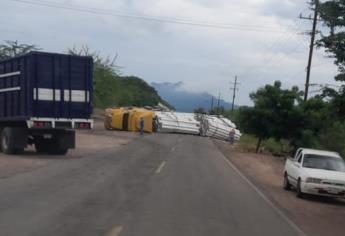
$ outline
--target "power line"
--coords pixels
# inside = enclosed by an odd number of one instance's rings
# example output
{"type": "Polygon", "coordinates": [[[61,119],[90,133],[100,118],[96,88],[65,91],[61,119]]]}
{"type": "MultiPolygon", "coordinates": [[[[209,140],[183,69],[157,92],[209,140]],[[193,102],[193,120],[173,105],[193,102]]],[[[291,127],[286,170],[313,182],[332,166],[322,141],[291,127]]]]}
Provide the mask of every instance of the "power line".
{"type": "MultiPolygon", "coordinates": [[[[303,44],[299,44],[295,46],[295,47],[291,49],[286,53],[280,57],[273,61],[273,59],[277,53],[275,53],[267,60],[265,61],[264,59],[264,63],[263,67],[265,68],[265,71],[267,71],[267,65],[271,64],[272,65],[276,64],[280,62],[299,49],[302,45],[303,44]],[[273,63],[270,62],[274,61],[273,62],[273,63]]],[[[294,35],[289,36],[291,37],[286,38],[286,41],[290,41],[288,40],[294,35]]],[[[301,29],[300,28],[300,26],[296,26],[299,28],[297,30],[301,29]]],[[[260,79],[263,77],[261,76],[258,78],[260,79]]],[[[302,72],[298,72],[299,75],[302,72]]],[[[294,23],[296,21],[295,19],[294,23]]],[[[305,42],[304,40],[303,43],[305,42]]]]}
{"type": "Polygon", "coordinates": [[[137,16],[151,18],[156,18],[168,20],[186,21],[193,22],[208,24],[220,25],[225,26],[230,25],[228,26],[243,27],[250,27],[267,29],[271,29],[275,30],[277,29],[272,27],[274,26],[253,25],[237,24],[233,24],[221,22],[213,22],[213,23],[202,21],[198,21],[194,19],[179,18],[173,17],[152,16],[144,14],[137,15],[129,14],[128,12],[122,11],[109,10],[97,8],[91,8],[69,3],[67,4],[62,4],[58,2],[54,1],[40,0],[11,0],[14,1],[24,2],[23,1],[29,2],[37,2],[53,4],[60,6],[62,5],[65,6],[67,5],[71,7],[81,8],[96,11],[100,11],[110,13],[115,13],[128,15],[133,16],[137,16]]]}
{"type": "MultiPolygon", "coordinates": [[[[297,31],[299,31],[301,26],[299,26],[296,24],[297,20],[296,18],[287,28],[285,33],[275,40],[270,46],[265,49],[265,55],[263,60],[262,61],[263,65],[262,67],[266,69],[265,67],[270,64],[278,53],[276,52],[275,52],[268,57],[268,51],[269,51],[275,47],[276,45],[280,44],[284,45],[285,43],[290,41],[296,34],[294,34],[294,32],[289,31],[289,29],[293,29],[297,31]],[[296,28],[292,27],[295,26],[296,26],[296,28]]],[[[245,74],[242,74],[242,77],[247,77],[245,76],[249,74],[258,66],[252,66],[248,69],[247,67],[245,74]]],[[[280,57],[280,62],[285,57],[291,54],[289,51],[288,55],[286,55],[281,58],[280,57]]],[[[296,48],[292,49],[292,51],[297,50],[297,49],[299,46],[296,48]]]]}
{"type": "MultiPolygon", "coordinates": [[[[265,49],[264,59],[260,61],[264,64],[261,67],[265,68],[265,72],[267,69],[267,67],[273,60],[278,54],[278,52],[273,52],[268,58],[268,53],[272,48],[273,50],[275,46],[280,44],[283,45],[287,42],[291,42],[290,41],[294,35],[295,36],[298,35],[294,33],[295,30],[298,34],[301,30],[301,25],[297,25],[297,21],[298,19],[296,18],[287,26],[286,31],[284,34],[279,37],[269,46],[265,49]],[[289,31],[291,30],[289,29],[294,30],[294,31],[289,31]]],[[[259,66],[252,66],[248,68],[250,69],[247,68],[245,73],[240,76],[245,77],[249,74],[257,67],[259,66]]],[[[291,49],[287,55],[280,57],[279,61],[281,61],[286,57],[291,54],[290,51],[294,51],[293,52],[299,48],[299,45],[297,48],[291,49]]],[[[308,9],[309,8],[304,8],[306,9],[303,9],[301,14],[304,14],[308,9]]],[[[306,42],[301,39],[301,42],[305,43],[306,42]]]]}
{"type": "Polygon", "coordinates": [[[153,16],[139,15],[134,15],[117,12],[107,10],[103,9],[92,8],[88,8],[80,6],[68,4],[62,4],[53,2],[45,1],[21,0],[12,0],[10,1],[32,5],[69,10],[100,15],[104,15],[113,16],[138,20],[155,22],[175,24],[194,26],[218,29],[223,29],[243,31],[263,32],[280,33],[283,31],[272,29],[264,26],[244,25],[212,23],[192,21],[188,21],[183,19],[173,18],[165,18],[153,16]]]}
{"type": "MultiPolygon", "coordinates": [[[[298,50],[298,49],[303,45],[299,44],[297,45],[293,48],[291,49],[286,53],[280,57],[276,60],[271,63],[272,60],[269,61],[264,64],[263,68],[265,69],[263,73],[265,73],[266,72],[268,68],[267,65],[269,65],[269,62],[271,66],[272,66],[282,61],[289,56],[298,50]]],[[[257,80],[261,80],[263,76],[264,75],[262,75],[258,77],[257,80]]]]}

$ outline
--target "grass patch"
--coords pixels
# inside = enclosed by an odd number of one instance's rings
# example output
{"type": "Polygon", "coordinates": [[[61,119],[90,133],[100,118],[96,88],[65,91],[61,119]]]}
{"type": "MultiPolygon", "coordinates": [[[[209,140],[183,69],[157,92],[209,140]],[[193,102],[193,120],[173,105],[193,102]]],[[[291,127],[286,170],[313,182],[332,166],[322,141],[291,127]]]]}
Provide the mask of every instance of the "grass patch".
{"type": "MultiPolygon", "coordinates": [[[[293,149],[292,147],[287,140],[283,140],[277,141],[271,138],[263,141],[261,146],[260,151],[266,151],[270,153],[275,156],[286,156],[290,154],[290,153],[293,149]]],[[[238,143],[238,144],[243,151],[250,152],[254,152],[256,151],[256,147],[258,140],[259,139],[254,136],[255,135],[243,134],[240,139],[238,143]]]]}
{"type": "Polygon", "coordinates": [[[276,141],[276,140],[271,138],[266,140],[263,143],[263,148],[270,153],[275,156],[287,156],[292,152],[293,148],[289,143],[289,141],[285,140],[276,141]]]}
{"type": "Polygon", "coordinates": [[[255,152],[258,139],[253,135],[246,134],[242,134],[242,135],[238,143],[241,149],[248,152],[255,152]]]}

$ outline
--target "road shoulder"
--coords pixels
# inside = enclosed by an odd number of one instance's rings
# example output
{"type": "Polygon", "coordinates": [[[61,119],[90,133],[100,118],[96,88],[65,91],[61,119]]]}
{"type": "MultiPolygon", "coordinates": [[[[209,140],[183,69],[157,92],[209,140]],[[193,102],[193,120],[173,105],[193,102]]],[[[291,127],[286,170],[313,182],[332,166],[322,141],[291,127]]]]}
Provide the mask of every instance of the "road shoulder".
{"type": "Polygon", "coordinates": [[[257,187],[280,209],[308,235],[326,235],[330,232],[334,235],[343,235],[344,229],[343,225],[345,202],[337,200],[310,197],[306,200],[296,199],[294,191],[287,192],[282,189],[284,158],[280,158],[268,155],[264,155],[249,153],[243,153],[232,147],[226,142],[215,140],[214,143],[229,161],[237,168],[257,187]]]}

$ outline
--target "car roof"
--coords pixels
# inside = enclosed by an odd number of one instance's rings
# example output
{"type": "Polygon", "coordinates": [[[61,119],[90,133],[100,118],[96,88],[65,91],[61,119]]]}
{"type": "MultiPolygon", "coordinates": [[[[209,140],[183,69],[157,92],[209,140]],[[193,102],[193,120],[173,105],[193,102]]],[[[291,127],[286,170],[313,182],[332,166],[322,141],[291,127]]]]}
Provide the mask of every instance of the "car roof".
{"type": "Polygon", "coordinates": [[[327,151],[323,150],[311,149],[303,148],[302,150],[303,154],[308,154],[321,155],[328,156],[332,157],[341,158],[339,154],[336,152],[327,151]]]}

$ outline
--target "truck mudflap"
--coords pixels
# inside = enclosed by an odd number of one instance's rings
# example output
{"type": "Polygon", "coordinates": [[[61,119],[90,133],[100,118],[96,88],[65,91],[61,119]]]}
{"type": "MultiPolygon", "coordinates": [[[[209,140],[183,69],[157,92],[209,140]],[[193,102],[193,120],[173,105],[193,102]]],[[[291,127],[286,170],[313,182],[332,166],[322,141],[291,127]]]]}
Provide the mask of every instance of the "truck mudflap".
{"type": "Polygon", "coordinates": [[[50,130],[38,129],[30,129],[30,136],[32,137],[35,148],[38,153],[46,153],[54,155],[64,155],[71,149],[75,148],[75,130],[48,129],[50,130]]]}

